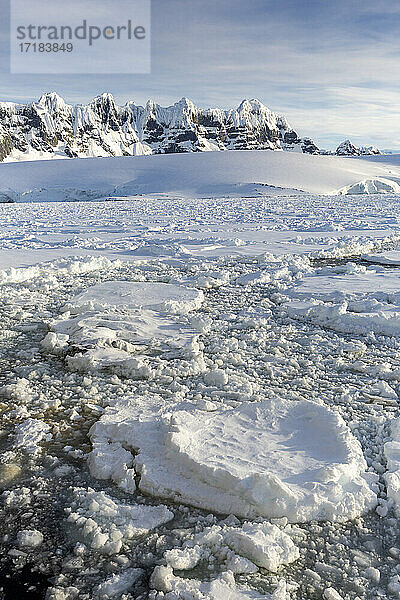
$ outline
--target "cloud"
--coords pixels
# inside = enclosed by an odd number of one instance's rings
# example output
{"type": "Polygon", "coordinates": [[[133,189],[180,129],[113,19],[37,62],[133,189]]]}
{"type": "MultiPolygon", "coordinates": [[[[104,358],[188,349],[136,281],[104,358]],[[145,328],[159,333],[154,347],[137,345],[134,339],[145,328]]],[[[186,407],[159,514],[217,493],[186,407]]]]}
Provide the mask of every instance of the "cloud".
{"type": "MultiPolygon", "coordinates": [[[[2,72],[0,91],[4,99],[30,99],[49,89],[55,89],[70,101],[85,101],[104,90],[111,91],[120,103],[132,98],[143,104],[149,96],[166,105],[186,95],[204,107],[213,106],[229,107],[237,106],[243,97],[257,97],[273,110],[285,114],[302,133],[315,137],[319,143],[331,147],[345,137],[354,137],[356,142],[375,143],[389,147],[400,138],[398,111],[400,103],[400,89],[397,80],[400,51],[400,5],[397,0],[337,0],[330,2],[323,0],[251,0],[245,4],[240,0],[203,0],[199,2],[184,0],[152,0],[152,75],[122,76],[52,76],[20,77],[7,75],[7,46],[2,41],[7,32],[0,29],[0,68],[2,72]]],[[[101,10],[106,0],[80,0],[79,6],[94,4],[101,10]]]]}

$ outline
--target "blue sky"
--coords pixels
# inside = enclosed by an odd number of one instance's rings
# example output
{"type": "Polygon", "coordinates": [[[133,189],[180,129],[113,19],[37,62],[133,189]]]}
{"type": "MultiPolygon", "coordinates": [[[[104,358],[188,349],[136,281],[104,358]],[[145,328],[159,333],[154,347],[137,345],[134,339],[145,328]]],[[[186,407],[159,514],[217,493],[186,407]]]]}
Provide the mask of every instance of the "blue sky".
{"type": "MultiPolygon", "coordinates": [[[[308,135],[325,147],[332,147],[347,137],[360,144],[374,144],[384,148],[400,148],[400,1],[393,0],[152,0],[152,73],[144,75],[9,75],[8,0],[0,0],[3,19],[0,28],[0,100],[25,101],[35,99],[45,91],[55,90],[69,102],[86,102],[103,91],[110,91],[119,103],[132,99],[141,104],[151,97],[165,106],[186,95],[202,107],[219,106],[225,108],[237,106],[243,98],[258,98],[271,109],[284,114],[301,134],[308,135]]],[[[93,4],[94,0],[83,0],[82,9],[93,4]]],[[[99,10],[106,0],[95,0],[99,10]]]]}

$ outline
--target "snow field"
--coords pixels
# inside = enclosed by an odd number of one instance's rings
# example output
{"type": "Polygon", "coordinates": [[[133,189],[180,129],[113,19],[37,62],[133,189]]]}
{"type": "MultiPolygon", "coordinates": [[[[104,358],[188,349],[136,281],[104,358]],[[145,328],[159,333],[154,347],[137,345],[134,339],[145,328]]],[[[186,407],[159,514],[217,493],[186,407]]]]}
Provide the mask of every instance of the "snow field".
{"type": "Polygon", "coordinates": [[[219,152],[191,153],[131,157],[93,158],[81,160],[58,160],[6,163],[0,165],[0,191],[5,198],[15,199],[19,202],[40,201],[90,200],[107,197],[114,198],[141,195],[193,198],[218,197],[273,196],[279,191],[286,194],[292,192],[305,192],[317,194],[354,194],[399,193],[400,170],[393,156],[385,156],[379,161],[328,156],[316,156],[293,152],[275,152],[251,150],[219,152]]]}

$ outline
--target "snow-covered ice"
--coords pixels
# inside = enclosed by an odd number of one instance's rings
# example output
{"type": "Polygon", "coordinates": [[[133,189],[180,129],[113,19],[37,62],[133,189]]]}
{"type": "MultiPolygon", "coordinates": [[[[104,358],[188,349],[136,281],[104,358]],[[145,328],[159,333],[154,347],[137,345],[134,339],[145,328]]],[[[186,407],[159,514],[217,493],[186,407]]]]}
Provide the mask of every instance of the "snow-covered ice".
{"type": "Polygon", "coordinates": [[[376,264],[388,265],[395,265],[400,266],[400,252],[397,250],[390,250],[392,251],[382,252],[379,254],[366,254],[361,257],[366,261],[376,264]]]}
{"type": "Polygon", "coordinates": [[[180,571],[192,570],[200,564],[211,563],[216,560],[227,569],[237,574],[256,573],[260,567],[274,573],[279,571],[282,567],[298,560],[300,556],[299,550],[292,540],[288,533],[271,523],[257,523],[245,522],[242,526],[234,525],[212,526],[186,539],[182,547],[169,550],[164,553],[164,558],[168,566],[180,571]]]}
{"type": "Polygon", "coordinates": [[[400,171],[397,164],[391,164],[392,156],[384,156],[382,161],[324,156],[287,152],[273,152],[252,150],[236,151],[172,154],[157,156],[90,158],[82,160],[59,160],[5,163],[0,165],[0,192],[19,201],[91,200],[102,197],[118,198],[146,194],[201,198],[207,196],[218,197],[262,195],[270,196],[291,190],[323,194],[359,194],[378,191],[395,193],[399,190],[400,171]]]}
{"type": "Polygon", "coordinates": [[[40,531],[34,530],[22,530],[18,532],[17,539],[18,544],[22,549],[29,548],[35,548],[39,546],[43,543],[43,535],[40,531]]]}
{"type": "Polygon", "coordinates": [[[105,600],[112,598],[120,598],[122,594],[129,592],[132,588],[133,584],[143,575],[143,571],[140,569],[130,568],[118,575],[114,575],[102,583],[96,586],[93,591],[94,597],[105,600]]]}
{"type": "Polygon", "coordinates": [[[72,299],[68,305],[73,309],[80,309],[86,306],[93,310],[113,307],[123,309],[146,309],[156,311],[168,312],[174,314],[184,314],[200,307],[203,297],[202,292],[195,289],[175,286],[168,283],[160,283],[115,281],[99,284],[90,288],[72,299]]]}
{"type": "Polygon", "coordinates": [[[400,295],[400,270],[381,269],[379,272],[374,269],[353,269],[349,266],[347,269],[348,273],[341,274],[334,271],[330,274],[317,274],[303,279],[290,290],[290,296],[298,298],[311,298],[323,300],[352,300],[365,298],[378,300],[386,302],[395,302],[400,295]]]}
{"type": "Polygon", "coordinates": [[[73,503],[66,511],[68,515],[68,522],[75,525],[79,529],[86,544],[96,550],[106,554],[117,554],[127,540],[143,535],[174,518],[174,514],[164,506],[143,506],[136,504],[124,504],[112,498],[103,492],[97,492],[92,489],[74,488],[73,493],[73,503]]]}
{"type": "Polygon", "coordinates": [[[385,443],[384,448],[384,452],[387,462],[387,473],[385,474],[385,478],[387,486],[387,493],[389,501],[390,501],[395,509],[397,515],[400,515],[400,419],[396,418],[391,421],[390,426],[390,440],[385,443]]]}
{"type": "Polygon", "coordinates": [[[244,600],[248,599],[255,600],[288,600],[284,581],[280,582],[276,590],[271,594],[262,594],[236,585],[232,572],[229,571],[222,573],[220,577],[209,582],[204,582],[194,579],[183,579],[174,575],[172,569],[167,567],[156,567],[152,576],[151,583],[154,588],[163,592],[163,596],[155,596],[156,599],[163,598],[170,600],[244,600]]]}
{"type": "Polygon", "coordinates": [[[224,537],[227,544],[240,555],[250,560],[256,565],[273,572],[277,571],[281,565],[289,564],[299,558],[299,551],[289,536],[275,525],[270,523],[256,524],[245,522],[241,528],[229,528],[224,537]]]}
{"type": "Polygon", "coordinates": [[[60,317],[49,324],[50,330],[42,341],[42,348],[56,354],[63,354],[71,348],[82,352],[66,358],[69,366],[77,370],[90,370],[107,367],[118,367],[120,372],[131,372],[135,369],[140,373],[141,365],[146,368],[141,355],[147,351],[156,352],[177,351],[186,356],[199,353],[197,342],[199,334],[190,324],[189,320],[183,321],[178,315],[184,315],[200,307],[203,300],[203,292],[192,288],[164,283],[113,281],[96,285],[71,299],[60,317]]]}
{"type": "MultiPolygon", "coordinates": [[[[158,415],[143,413],[140,400],[136,398],[108,409],[91,431],[94,456],[90,460],[92,471],[96,475],[99,461],[98,452],[108,444],[115,442],[134,451],[133,467],[140,475],[139,489],[157,496],[183,501],[198,507],[245,517],[286,517],[294,523],[315,519],[343,520],[353,518],[374,506],[377,498],[367,483],[366,466],[359,444],[353,437],[340,417],[323,406],[308,402],[289,402],[276,399],[259,403],[243,403],[239,408],[214,411],[173,410],[169,405],[163,415],[161,398],[158,407],[158,415]]],[[[115,453],[108,452],[118,474],[121,469],[120,462],[114,462],[115,453]]],[[[101,453],[101,461],[107,460],[107,456],[101,453]]],[[[111,471],[110,477],[119,477],[111,471]]]]}
{"type": "Polygon", "coordinates": [[[292,300],[283,303],[282,307],[291,318],[312,322],[317,325],[345,333],[351,331],[359,335],[367,335],[373,334],[388,336],[397,336],[400,331],[400,274],[398,270],[385,269],[381,267],[371,268],[349,264],[343,274],[334,271],[329,276],[323,268],[323,273],[304,278],[287,291],[292,300]]]}
{"type": "Polygon", "coordinates": [[[49,600],[108,598],[140,599],[245,598],[297,600],[341,597],[346,600],[396,597],[400,588],[398,507],[400,495],[398,450],[400,317],[398,193],[338,195],[337,190],[372,178],[396,179],[398,165],[393,157],[349,159],[289,157],[284,153],[226,153],[200,157],[144,157],[114,160],[54,161],[53,165],[2,165],[4,181],[26,200],[72,197],[92,198],[92,202],[34,202],[0,205],[0,415],[1,554],[0,565],[22,579],[30,564],[49,600]],[[41,545],[20,545],[19,538],[34,541],[33,531],[44,536],[41,545]],[[158,179],[152,165],[159,164],[158,179]]]}
{"type": "Polygon", "coordinates": [[[22,449],[29,454],[38,454],[41,450],[41,442],[45,442],[51,440],[52,436],[50,432],[50,426],[46,423],[38,419],[29,418],[15,427],[15,443],[17,447],[22,449]]]}

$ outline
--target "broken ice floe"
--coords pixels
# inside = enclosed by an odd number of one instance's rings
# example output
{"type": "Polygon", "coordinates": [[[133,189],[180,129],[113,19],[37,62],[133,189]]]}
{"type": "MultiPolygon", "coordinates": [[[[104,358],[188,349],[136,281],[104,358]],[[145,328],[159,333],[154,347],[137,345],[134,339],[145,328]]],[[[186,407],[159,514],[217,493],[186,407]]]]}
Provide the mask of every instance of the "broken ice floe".
{"type": "Polygon", "coordinates": [[[397,250],[390,250],[392,251],[383,252],[379,254],[363,254],[362,259],[366,261],[374,264],[378,264],[390,266],[400,266],[400,252],[397,250]]]}
{"type": "Polygon", "coordinates": [[[281,305],[289,317],[302,321],[306,321],[342,333],[352,333],[358,335],[369,335],[373,333],[386,336],[398,336],[400,332],[400,308],[377,302],[370,304],[364,303],[364,312],[360,304],[346,302],[325,304],[319,301],[293,301],[281,305]]]}
{"type": "Polygon", "coordinates": [[[27,453],[33,455],[37,454],[41,452],[41,442],[51,441],[52,435],[50,432],[51,428],[48,424],[38,419],[29,418],[24,421],[15,427],[15,447],[23,450],[27,453]]]}
{"type": "Polygon", "coordinates": [[[119,574],[115,574],[104,581],[93,589],[93,595],[96,600],[108,600],[111,598],[121,598],[122,595],[131,592],[134,584],[140,579],[144,572],[142,569],[136,568],[129,568],[119,574]]]}
{"type": "Polygon", "coordinates": [[[157,600],[163,598],[167,600],[267,600],[288,600],[289,596],[286,591],[286,583],[282,579],[275,590],[272,594],[264,594],[236,584],[232,571],[223,572],[217,579],[209,581],[200,581],[196,579],[185,579],[175,576],[171,567],[159,566],[154,569],[150,582],[152,588],[161,592],[161,595],[154,596],[157,600]]]}
{"type": "Polygon", "coordinates": [[[89,457],[89,465],[93,476],[113,479],[123,488],[132,491],[133,474],[139,474],[139,489],[144,492],[209,510],[245,517],[286,517],[292,522],[303,522],[312,519],[324,519],[342,521],[353,518],[376,505],[376,496],[373,490],[374,476],[366,472],[366,465],[359,442],[353,436],[341,417],[324,406],[308,401],[293,402],[275,399],[262,402],[243,403],[236,409],[224,408],[214,412],[200,411],[186,403],[174,407],[160,399],[147,397],[145,409],[140,398],[122,401],[107,411],[91,429],[93,449],[89,457]]]}
{"type": "Polygon", "coordinates": [[[74,297],[70,302],[71,308],[89,308],[93,310],[102,310],[106,307],[123,308],[129,310],[145,309],[176,314],[184,314],[200,307],[203,299],[202,293],[194,289],[164,283],[119,281],[109,281],[90,287],[84,292],[74,297]]]}
{"type": "Polygon", "coordinates": [[[400,516],[400,418],[395,418],[390,423],[390,431],[391,437],[390,441],[386,442],[384,446],[384,453],[387,463],[387,471],[384,476],[387,487],[387,496],[390,503],[394,508],[397,515],[400,516]]]}
{"type": "Polygon", "coordinates": [[[372,299],[382,302],[394,302],[398,299],[400,305],[400,271],[396,269],[389,269],[385,270],[380,267],[378,272],[374,270],[368,270],[362,267],[346,265],[346,272],[341,274],[334,271],[329,275],[316,275],[305,277],[287,291],[290,297],[303,300],[316,299],[325,301],[356,300],[365,298],[372,299]]]}
{"type": "Polygon", "coordinates": [[[96,285],[71,299],[62,315],[49,324],[50,330],[42,342],[42,348],[55,354],[63,354],[73,350],[73,355],[67,357],[67,364],[74,370],[94,370],[106,367],[117,367],[120,371],[133,376],[144,377],[150,373],[143,354],[151,353],[155,355],[169,353],[170,357],[177,355],[188,358],[200,353],[197,341],[200,332],[193,327],[186,314],[200,307],[203,300],[203,292],[191,288],[164,283],[113,281],[96,285]]]}
{"type": "Polygon", "coordinates": [[[56,275],[78,275],[90,273],[99,270],[107,269],[121,265],[120,261],[113,261],[105,257],[95,256],[88,256],[84,257],[69,257],[56,259],[52,261],[30,266],[17,268],[11,267],[5,270],[0,270],[0,285],[8,284],[23,283],[38,278],[42,279],[41,283],[43,286],[43,279],[56,275]]]}
{"type": "Polygon", "coordinates": [[[352,333],[358,335],[369,335],[373,333],[386,336],[397,336],[400,332],[400,274],[398,270],[388,270],[380,272],[368,271],[364,269],[360,271],[356,269],[354,273],[325,275],[318,275],[306,277],[297,284],[287,291],[290,301],[282,303],[282,307],[289,317],[299,320],[305,321],[343,333],[352,333]]]}
{"type": "Polygon", "coordinates": [[[177,570],[190,570],[197,566],[200,561],[210,562],[211,557],[215,557],[219,565],[223,565],[224,570],[230,570],[237,574],[257,572],[259,566],[275,573],[284,565],[290,564],[298,559],[300,555],[299,550],[287,533],[271,523],[254,523],[246,522],[240,527],[238,521],[238,526],[221,526],[215,525],[206,529],[186,540],[181,548],[174,548],[165,552],[164,557],[168,565],[177,570]]]}
{"type": "Polygon", "coordinates": [[[68,522],[74,525],[80,532],[83,540],[87,546],[104,554],[115,554],[120,551],[124,543],[131,539],[142,535],[174,518],[174,514],[165,506],[151,506],[135,504],[126,504],[112,498],[103,491],[97,492],[90,488],[73,488],[73,501],[71,507],[66,509],[68,516],[68,522]]]}

